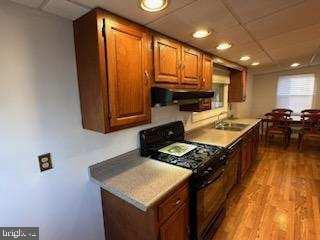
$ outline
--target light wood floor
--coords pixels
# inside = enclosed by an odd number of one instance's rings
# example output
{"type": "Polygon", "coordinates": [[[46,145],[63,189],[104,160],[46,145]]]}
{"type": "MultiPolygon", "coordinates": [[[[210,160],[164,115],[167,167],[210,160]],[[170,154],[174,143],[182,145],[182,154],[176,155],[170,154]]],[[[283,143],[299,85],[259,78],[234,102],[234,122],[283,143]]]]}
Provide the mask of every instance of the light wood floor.
{"type": "Polygon", "coordinates": [[[230,194],[228,205],[227,215],[213,240],[237,240],[235,239],[248,240],[259,239],[268,240],[279,239],[284,240],[288,239],[293,240],[320,240],[320,215],[319,211],[320,199],[320,149],[319,144],[305,150],[304,153],[299,153],[296,149],[296,144],[286,150],[279,147],[272,146],[267,148],[261,147],[259,153],[259,161],[255,164],[242,184],[234,188],[230,194]]]}

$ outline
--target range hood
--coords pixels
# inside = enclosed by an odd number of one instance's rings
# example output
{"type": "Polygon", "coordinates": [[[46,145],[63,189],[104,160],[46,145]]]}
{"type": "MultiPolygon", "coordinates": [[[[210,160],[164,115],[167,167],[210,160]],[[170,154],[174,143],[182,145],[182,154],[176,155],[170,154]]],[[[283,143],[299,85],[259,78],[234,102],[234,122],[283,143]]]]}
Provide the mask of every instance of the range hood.
{"type": "Polygon", "coordinates": [[[183,100],[202,99],[207,98],[211,98],[215,95],[213,91],[193,91],[173,89],[169,89],[157,87],[152,87],[151,90],[152,102],[152,106],[158,105],[162,106],[166,106],[171,104],[177,101],[183,100]]]}

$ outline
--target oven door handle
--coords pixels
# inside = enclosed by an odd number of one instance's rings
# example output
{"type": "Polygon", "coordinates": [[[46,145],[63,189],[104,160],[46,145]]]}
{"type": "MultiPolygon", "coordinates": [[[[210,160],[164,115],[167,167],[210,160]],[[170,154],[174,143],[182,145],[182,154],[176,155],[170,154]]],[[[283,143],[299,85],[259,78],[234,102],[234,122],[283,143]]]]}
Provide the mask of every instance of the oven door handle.
{"type": "Polygon", "coordinates": [[[199,190],[204,188],[211,184],[212,183],[216,181],[224,175],[225,169],[223,168],[221,169],[214,174],[213,175],[212,177],[211,177],[207,180],[202,183],[198,188],[199,190]]]}

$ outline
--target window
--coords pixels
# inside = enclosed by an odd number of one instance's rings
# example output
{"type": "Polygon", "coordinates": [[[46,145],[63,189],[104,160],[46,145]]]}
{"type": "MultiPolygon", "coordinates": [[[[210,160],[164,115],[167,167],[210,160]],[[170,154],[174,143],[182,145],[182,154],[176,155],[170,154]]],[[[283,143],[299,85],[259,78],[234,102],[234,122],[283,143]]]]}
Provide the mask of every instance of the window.
{"type": "Polygon", "coordinates": [[[213,83],[213,89],[214,93],[213,104],[214,108],[220,108],[224,106],[224,88],[225,84],[217,83],[213,83]]]}
{"type": "Polygon", "coordinates": [[[312,105],[314,93],[314,89],[315,75],[313,74],[301,74],[303,75],[298,75],[280,76],[278,80],[277,93],[277,107],[282,108],[287,108],[293,110],[294,113],[299,113],[303,110],[312,108],[312,105]]]}

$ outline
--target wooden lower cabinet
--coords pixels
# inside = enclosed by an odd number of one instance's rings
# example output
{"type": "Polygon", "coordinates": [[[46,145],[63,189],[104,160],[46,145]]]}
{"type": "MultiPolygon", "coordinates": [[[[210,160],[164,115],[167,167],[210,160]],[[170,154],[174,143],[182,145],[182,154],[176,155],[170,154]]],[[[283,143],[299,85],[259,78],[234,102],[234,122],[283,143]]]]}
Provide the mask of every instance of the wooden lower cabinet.
{"type": "Polygon", "coordinates": [[[160,228],[160,239],[163,240],[184,240],[189,239],[189,227],[188,223],[189,215],[189,209],[187,205],[183,205],[180,209],[167,220],[160,228]]]}
{"type": "Polygon", "coordinates": [[[257,159],[259,142],[259,132],[260,124],[258,124],[252,128],[242,139],[241,153],[240,170],[240,179],[244,178],[248,171],[248,170],[253,162],[257,159]]]}
{"type": "Polygon", "coordinates": [[[241,158],[241,141],[238,142],[228,149],[230,153],[226,170],[226,193],[228,194],[232,188],[238,181],[238,168],[239,162],[241,158]]]}
{"type": "Polygon", "coordinates": [[[241,152],[242,156],[241,163],[241,178],[243,178],[246,174],[248,170],[251,163],[252,155],[251,156],[252,148],[251,135],[250,137],[251,132],[247,134],[243,139],[241,152]]]}
{"type": "Polygon", "coordinates": [[[111,240],[188,240],[190,232],[189,229],[189,186],[188,182],[184,182],[174,189],[167,195],[145,212],[137,208],[131,204],[102,189],[101,191],[105,230],[106,239],[111,240]]]}

